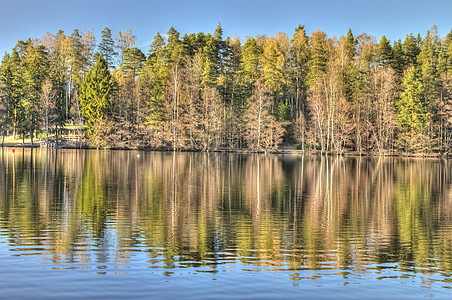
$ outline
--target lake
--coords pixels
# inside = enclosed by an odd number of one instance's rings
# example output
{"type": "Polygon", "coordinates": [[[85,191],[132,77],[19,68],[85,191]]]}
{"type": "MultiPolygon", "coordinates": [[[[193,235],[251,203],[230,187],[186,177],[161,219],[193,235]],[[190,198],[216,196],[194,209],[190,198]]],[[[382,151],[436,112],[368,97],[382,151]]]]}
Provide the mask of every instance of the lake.
{"type": "Polygon", "coordinates": [[[391,299],[452,298],[452,162],[432,159],[316,157],[284,155],[74,150],[18,149],[0,149],[0,281],[1,299],[65,298],[230,299],[391,299]]]}

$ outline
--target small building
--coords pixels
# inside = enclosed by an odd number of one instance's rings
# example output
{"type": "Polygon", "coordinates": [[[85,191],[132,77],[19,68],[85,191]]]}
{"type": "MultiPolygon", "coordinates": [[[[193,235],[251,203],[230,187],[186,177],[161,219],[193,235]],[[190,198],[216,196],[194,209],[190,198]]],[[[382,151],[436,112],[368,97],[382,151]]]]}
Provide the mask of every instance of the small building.
{"type": "Polygon", "coordinates": [[[84,137],[87,130],[87,126],[82,124],[64,124],[66,125],[62,128],[61,135],[61,139],[65,140],[74,141],[82,141],[83,137],[84,137]]]}

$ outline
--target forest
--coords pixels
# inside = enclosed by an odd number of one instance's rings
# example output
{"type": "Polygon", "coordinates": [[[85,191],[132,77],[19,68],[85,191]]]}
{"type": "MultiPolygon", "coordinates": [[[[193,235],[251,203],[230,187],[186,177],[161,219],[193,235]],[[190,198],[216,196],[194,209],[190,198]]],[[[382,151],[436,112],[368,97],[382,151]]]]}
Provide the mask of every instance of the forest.
{"type": "Polygon", "coordinates": [[[0,68],[0,136],[9,137],[59,141],[69,125],[79,125],[81,139],[96,148],[107,148],[211,151],[244,149],[259,152],[269,152],[286,147],[295,147],[303,151],[324,154],[449,154],[452,146],[452,32],[441,38],[435,25],[423,36],[410,33],[403,39],[391,41],[384,36],[379,40],[365,33],[357,35],[350,29],[346,35],[330,38],[321,29],[308,34],[304,26],[299,25],[290,36],[281,32],[273,36],[223,37],[223,27],[219,24],[213,33],[180,33],[172,26],[166,34],[156,34],[147,54],[137,47],[136,38],[129,29],[115,35],[106,27],[101,33],[101,41],[97,43],[94,31],[75,29],[69,36],[63,31],[17,42],[11,53],[5,53],[0,68]]]}

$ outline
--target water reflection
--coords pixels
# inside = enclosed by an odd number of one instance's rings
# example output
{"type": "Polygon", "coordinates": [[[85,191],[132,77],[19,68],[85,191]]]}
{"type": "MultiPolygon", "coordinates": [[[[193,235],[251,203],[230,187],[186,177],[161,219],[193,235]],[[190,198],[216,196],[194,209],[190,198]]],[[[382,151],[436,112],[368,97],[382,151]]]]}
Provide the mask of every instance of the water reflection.
{"type": "Polygon", "coordinates": [[[452,256],[452,208],[450,162],[435,160],[334,158],[223,154],[152,152],[100,151],[68,150],[57,151],[24,149],[13,153],[8,148],[1,152],[0,177],[0,242],[6,244],[12,256],[32,256],[53,269],[94,269],[101,274],[111,271],[126,275],[130,265],[137,261],[167,276],[184,269],[194,272],[281,272],[294,281],[338,275],[344,278],[407,278],[424,274],[422,285],[427,286],[439,281],[443,287],[451,288],[452,256]]]}

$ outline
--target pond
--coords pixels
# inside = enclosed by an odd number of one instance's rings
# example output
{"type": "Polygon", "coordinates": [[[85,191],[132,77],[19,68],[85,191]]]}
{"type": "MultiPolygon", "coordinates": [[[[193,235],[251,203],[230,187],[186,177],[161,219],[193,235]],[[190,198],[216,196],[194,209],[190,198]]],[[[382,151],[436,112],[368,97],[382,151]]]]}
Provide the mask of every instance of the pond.
{"type": "Polygon", "coordinates": [[[185,299],[279,299],[406,299],[425,298],[446,299],[452,297],[452,162],[434,159],[358,158],[250,154],[26,149],[4,148],[0,153],[0,286],[2,298],[131,298],[164,299],[179,297],[185,299]]]}

